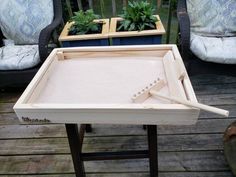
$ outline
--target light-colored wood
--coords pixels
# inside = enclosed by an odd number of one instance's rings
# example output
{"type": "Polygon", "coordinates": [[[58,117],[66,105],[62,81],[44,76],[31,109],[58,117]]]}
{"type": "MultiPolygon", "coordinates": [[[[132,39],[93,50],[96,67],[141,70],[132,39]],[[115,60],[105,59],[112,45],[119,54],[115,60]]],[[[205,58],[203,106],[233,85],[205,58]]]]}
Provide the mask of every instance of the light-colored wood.
{"type": "Polygon", "coordinates": [[[21,96],[17,101],[15,105],[16,106],[20,105],[21,104],[26,104],[26,103],[30,98],[34,92],[34,90],[42,79],[44,75],[50,67],[53,62],[57,60],[56,54],[57,52],[57,50],[53,50],[51,53],[40,68],[39,70],[34,77],[31,82],[33,84],[29,84],[21,96]]]}
{"type": "Polygon", "coordinates": [[[62,51],[58,51],[60,52],[56,52],[58,53],[56,54],[58,58],[58,60],[64,60],[64,55],[62,51]]]}
{"type": "Polygon", "coordinates": [[[109,19],[100,19],[98,20],[94,20],[94,22],[102,22],[103,24],[102,28],[102,32],[99,34],[93,34],[77,35],[68,35],[69,29],[73,23],[74,22],[67,22],[63,29],[63,30],[60,35],[59,37],[59,41],[71,41],[82,40],[97,39],[101,39],[108,38],[109,28],[109,19]]]}
{"type": "MultiPolygon", "coordinates": [[[[161,170],[159,177],[234,177],[224,159],[222,144],[222,134],[230,123],[236,120],[236,93],[235,85],[236,78],[223,76],[209,75],[201,75],[203,76],[190,77],[198,99],[206,104],[212,104],[230,110],[230,118],[226,118],[206,112],[202,112],[196,125],[180,126],[158,126],[158,144],[160,156],[159,157],[159,166],[161,170]]],[[[51,160],[53,156],[61,157],[62,153],[71,154],[64,150],[67,135],[65,129],[64,124],[30,125],[8,125],[6,121],[0,128],[0,148],[2,153],[0,163],[1,169],[0,177],[23,177],[27,176],[40,177],[74,177],[73,165],[70,172],[68,172],[67,164],[73,161],[66,161],[62,158],[57,160],[51,160]],[[57,143],[62,139],[62,143],[57,143]],[[48,155],[40,156],[44,154],[48,155]]],[[[97,150],[102,151],[114,151],[124,149],[143,149],[147,147],[146,136],[146,131],[143,130],[141,125],[101,125],[93,125],[93,132],[86,135],[83,148],[84,152],[97,150]]],[[[105,164],[103,168],[95,163],[88,168],[94,168],[96,172],[85,175],[91,177],[149,177],[148,162],[144,160],[140,167],[147,166],[145,171],[134,164],[140,160],[126,161],[121,161],[130,168],[129,173],[115,161],[100,162],[105,164]],[[107,168],[111,168],[111,172],[104,172],[107,168]]],[[[18,95],[10,91],[5,91],[0,96],[1,105],[0,106],[0,122],[3,123],[4,119],[10,119],[15,116],[11,113],[3,113],[8,111],[12,112],[10,103],[15,102],[18,95]]]]}
{"type": "Polygon", "coordinates": [[[55,50],[59,51],[57,52],[62,51],[66,59],[71,59],[81,57],[96,57],[94,56],[101,57],[112,57],[127,56],[149,56],[162,57],[166,54],[168,50],[172,50],[172,49],[174,45],[134,45],[132,46],[119,46],[99,47],[85,47],[73,48],[75,47],[69,48],[59,48],[55,50]]]}
{"type": "Polygon", "coordinates": [[[156,23],[156,29],[152,30],[135,31],[127,31],[117,32],[116,30],[118,21],[122,21],[122,18],[117,17],[113,18],[111,18],[111,22],[110,26],[109,37],[121,37],[136,36],[153,35],[161,35],[165,34],[165,30],[163,25],[158,15],[154,15],[157,17],[158,21],[156,23]]]}
{"type": "MultiPolygon", "coordinates": [[[[141,50],[146,51],[156,50],[159,51],[166,50],[170,50],[174,49],[174,46],[178,47],[176,45],[172,44],[164,44],[160,45],[131,45],[115,46],[111,46],[107,47],[107,46],[99,47],[95,46],[93,47],[77,47],[61,48],[53,49],[59,51],[63,51],[64,53],[71,52],[98,52],[121,51],[137,51],[141,50]]],[[[178,49],[177,51],[174,52],[178,52],[178,49]]]]}
{"type": "Polygon", "coordinates": [[[176,68],[175,66],[176,70],[177,68],[178,76],[180,75],[180,77],[179,78],[183,80],[181,82],[184,88],[185,94],[188,100],[192,101],[193,102],[198,102],[191,83],[189,78],[187,74],[186,67],[185,69],[184,64],[180,54],[178,51],[178,50],[177,46],[173,45],[172,48],[174,57],[176,62],[176,68]],[[181,72],[184,76],[184,77],[181,78],[181,72]]]}
{"type": "Polygon", "coordinates": [[[189,101],[179,98],[175,97],[171,97],[159,94],[158,92],[154,90],[150,90],[150,92],[152,95],[166,99],[179,103],[189,106],[200,109],[210,112],[221,115],[227,117],[229,116],[229,111],[225,110],[210,106],[199,103],[196,103],[189,101]]]}
{"type": "MultiPolygon", "coordinates": [[[[70,91],[69,87],[73,89],[76,85],[69,85],[72,84],[79,84],[78,80],[78,76],[83,75],[87,77],[92,74],[86,67],[78,69],[79,65],[76,67],[76,63],[85,61],[86,60],[95,63],[95,60],[102,67],[110,68],[114,71],[111,67],[112,66],[106,67],[107,63],[117,61],[128,61],[136,65],[140,61],[145,62],[140,65],[144,71],[156,73],[151,80],[152,81],[160,75],[163,69],[163,76],[165,77],[162,63],[162,59],[160,57],[156,57],[156,51],[167,51],[167,49],[172,50],[174,45],[152,45],[150,46],[94,47],[72,48],[63,48],[54,50],[54,54],[49,57],[44,64],[19,100],[14,107],[20,120],[30,120],[30,122],[39,123],[42,121],[57,123],[96,123],[111,124],[109,123],[122,124],[183,124],[187,125],[195,123],[199,114],[199,110],[190,108],[180,104],[175,104],[165,103],[160,100],[157,105],[156,99],[152,102],[147,102],[144,104],[133,104],[130,99],[132,95],[129,95],[128,100],[131,102],[119,102],[107,100],[109,103],[90,102],[81,102],[75,95],[81,92],[81,90],[76,89],[70,91]],[[89,52],[94,54],[94,57],[93,58],[81,57],[71,58],[72,61],[66,60],[58,60],[56,53],[62,52],[66,59],[66,54],[85,52],[84,55],[89,56],[89,52]],[[130,53],[127,58],[125,54],[120,58],[113,53],[120,53],[121,51],[126,53],[140,50],[141,48],[142,53],[153,50],[153,56],[139,57],[130,53]],[[53,83],[52,87],[55,91],[51,91],[49,95],[42,96],[45,90],[54,79],[52,79],[53,73],[58,73],[57,82],[61,83],[60,86],[56,86],[57,84],[53,83]],[[107,52],[112,55],[107,58],[103,56],[98,58],[95,54],[102,52],[103,54],[107,52]],[[70,83],[66,83],[64,76],[68,76],[67,75],[74,79],[70,83]],[[150,67],[145,69],[143,66],[147,67],[149,63],[156,63],[152,71],[150,67]],[[76,74],[75,71],[81,72],[84,68],[85,71],[91,73],[89,74],[76,74]],[[56,95],[57,91],[58,91],[64,94],[56,95]],[[47,100],[54,95],[55,95],[51,101],[47,100]],[[65,70],[65,66],[73,67],[65,70]],[[69,72],[75,73],[73,75],[69,76],[69,72]],[[65,90],[64,86],[69,86],[65,90]],[[55,98],[60,101],[54,101],[55,98]],[[65,103],[65,99],[70,101],[66,102],[65,103]]],[[[141,88],[150,82],[149,79],[144,77],[146,75],[141,75],[138,82],[134,79],[128,81],[132,83],[123,82],[131,86],[121,86],[131,89],[135,84],[139,83],[141,79],[146,82],[141,88]]],[[[126,66],[132,67],[129,63],[129,65],[124,64],[121,68],[123,73],[119,72],[119,74],[132,74],[125,70],[126,66]]],[[[134,76],[141,73],[141,68],[139,73],[136,72],[138,66],[136,66],[131,69],[135,69],[134,76]]],[[[94,71],[97,76],[96,69],[99,68],[97,64],[94,71]]],[[[99,96],[103,92],[93,96],[90,98],[99,96]]],[[[105,99],[106,95],[103,95],[101,100],[101,101],[105,99]]],[[[118,99],[123,98],[118,93],[118,99]]],[[[195,95],[193,91],[188,93],[191,94],[195,95]]],[[[169,83],[170,78],[167,78],[167,82],[169,83]]],[[[116,62],[115,67],[120,63],[116,62]]],[[[107,96],[110,100],[113,97],[107,96]]],[[[163,61],[168,53],[163,57],[163,61]]],[[[113,95],[117,91],[113,90],[113,95]]],[[[177,65],[173,65],[173,67],[178,67],[177,65]]],[[[121,78],[118,74],[118,80],[121,78]]],[[[110,87],[105,86],[110,89],[114,86],[110,87]]],[[[95,84],[95,86],[99,86],[99,84],[95,84]]],[[[110,93],[102,91],[106,94],[110,93]]],[[[123,78],[128,78],[128,75],[123,78]]],[[[102,68],[102,74],[104,71],[102,68]]],[[[179,81],[177,77],[175,79],[179,81]]],[[[136,92],[131,92],[132,94],[136,92]]]]}
{"type": "Polygon", "coordinates": [[[165,55],[168,50],[155,51],[153,50],[141,50],[141,48],[138,52],[137,50],[131,51],[121,51],[113,52],[115,51],[110,51],[92,52],[68,52],[64,53],[65,60],[66,59],[72,59],[84,57],[91,58],[98,57],[102,57],[110,59],[108,58],[112,57],[121,57],[125,56],[130,57],[128,56],[133,57],[135,56],[140,57],[147,57],[156,56],[158,60],[159,56],[161,58],[165,55]]]}
{"type": "Polygon", "coordinates": [[[175,64],[176,62],[172,53],[172,51],[168,51],[166,55],[163,58],[163,64],[165,69],[165,73],[167,78],[168,86],[169,87],[170,95],[176,97],[186,99],[186,95],[184,91],[184,89],[182,83],[179,79],[180,75],[179,74],[176,70],[177,70],[176,68],[177,66],[175,64]]]}
{"type": "Polygon", "coordinates": [[[152,90],[153,89],[157,91],[161,89],[165,86],[165,84],[164,80],[160,80],[159,78],[152,83],[149,83],[151,84],[141,90],[132,97],[132,101],[135,103],[141,103],[145,101],[145,100],[151,96],[150,92],[149,94],[150,90],[152,90]]]}

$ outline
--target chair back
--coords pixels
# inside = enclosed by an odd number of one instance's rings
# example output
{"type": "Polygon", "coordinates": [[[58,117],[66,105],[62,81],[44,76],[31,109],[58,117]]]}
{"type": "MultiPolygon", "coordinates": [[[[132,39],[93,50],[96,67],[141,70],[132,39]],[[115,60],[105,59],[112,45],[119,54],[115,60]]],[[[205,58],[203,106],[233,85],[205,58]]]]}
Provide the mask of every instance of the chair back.
{"type": "Polygon", "coordinates": [[[54,17],[53,4],[53,0],[5,0],[1,2],[0,9],[0,27],[4,36],[8,39],[14,40],[15,44],[38,44],[39,37],[41,30],[51,23],[54,17]]]}
{"type": "Polygon", "coordinates": [[[236,36],[236,0],[186,0],[187,6],[187,10],[189,15],[190,21],[191,32],[204,36],[236,36]]]}

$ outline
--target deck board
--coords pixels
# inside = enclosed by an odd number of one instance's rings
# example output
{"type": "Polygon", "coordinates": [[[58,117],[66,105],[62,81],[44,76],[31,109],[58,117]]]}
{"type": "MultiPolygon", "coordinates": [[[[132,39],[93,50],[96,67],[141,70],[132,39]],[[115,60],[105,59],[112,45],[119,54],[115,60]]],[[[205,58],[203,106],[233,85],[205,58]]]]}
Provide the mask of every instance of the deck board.
{"type": "MultiPolygon", "coordinates": [[[[186,126],[158,126],[158,144],[160,177],[233,177],[224,158],[222,140],[223,132],[230,123],[236,120],[236,78],[221,76],[207,75],[209,76],[199,76],[191,78],[195,90],[199,101],[211,105],[213,105],[230,110],[230,118],[223,118],[217,115],[205,112],[201,112],[199,119],[196,125],[186,126]]],[[[22,91],[22,89],[18,91],[13,90],[0,92],[0,177],[21,177],[25,176],[46,177],[70,177],[74,176],[72,163],[64,124],[54,124],[34,125],[20,124],[12,108],[12,107],[22,91]]],[[[100,151],[108,151],[142,149],[147,148],[146,133],[141,126],[133,125],[93,125],[93,132],[86,135],[84,143],[83,150],[87,152],[100,151]]],[[[148,161],[144,159],[139,160],[128,160],[110,161],[86,162],[85,167],[89,177],[148,177],[148,161]]]]}

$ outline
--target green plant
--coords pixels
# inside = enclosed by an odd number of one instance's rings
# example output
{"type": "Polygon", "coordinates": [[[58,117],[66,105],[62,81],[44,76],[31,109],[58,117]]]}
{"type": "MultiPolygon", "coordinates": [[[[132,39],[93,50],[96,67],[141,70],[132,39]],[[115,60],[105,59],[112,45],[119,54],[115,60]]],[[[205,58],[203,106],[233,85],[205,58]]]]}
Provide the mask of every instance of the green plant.
{"type": "Polygon", "coordinates": [[[69,22],[73,22],[73,24],[69,29],[69,35],[78,35],[87,34],[96,33],[100,33],[102,29],[102,23],[104,22],[94,22],[95,19],[99,19],[99,15],[94,14],[93,10],[88,10],[84,12],[81,9],[80,11],[73,13],[76,15],[70,18],[69,22]]]}
{"type": "Polygon", "coordinates": [[[145,29],[155,29],[155,23],[157,20],[157,19],[154,15],[154,11],[155,11],[149,3],[144,1],[140,1],[138,2],[134,1],[132,4],[132,2],[128,2],[128,6],[123,8],[123,14],[118,16],[120,16],[125,20],[120,21],[120,26],[116,29],[119,31],[123,30],[126,31],[137,31],[135,30],[141,31],[145,29]]]}

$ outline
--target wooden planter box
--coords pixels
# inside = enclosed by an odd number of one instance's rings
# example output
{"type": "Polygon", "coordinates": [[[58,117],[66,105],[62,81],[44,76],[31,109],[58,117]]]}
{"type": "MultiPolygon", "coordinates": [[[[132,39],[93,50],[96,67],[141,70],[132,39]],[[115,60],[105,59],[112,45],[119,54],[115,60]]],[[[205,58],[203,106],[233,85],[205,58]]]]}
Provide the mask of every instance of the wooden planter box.
{"type": "Polygon", "coordinates": [[[80,123],[84,124],[88,123],[117,124],[141,124],[148,125],[155,124],[188,125],[196,123],[199,114],[199,110],[169,101],[152,97],[141,103],[133,103],[132,96],[140,90],[144,88],[159,77],[166,83],[159,93],[165,95],[170,95],[197,102],[191,83],[187,74],[182,60],[176,45],[141,45],[139,46],[125,46],[91,47],[61,48],[53,50],[15,105],[14,108],[19,119],[24,122],[41,122],[64,123],[80,123]],[[180,80],[182,73],[184,77],[180,80]]]}
{"type": "Polygon", "coordinates": [[[134,31],[127,31],[117,32],[116,30],[118,21],[122,21],[122,18],[111,18],[111,22],[110,27],[109,36],[112,40],[112,45],[134,45],[157,44],[161,44],[162,36],[164,33],[165,35],[165,30],[161,21],[158,15],[154,15],[156,16],[158,20],[156,23],[156,29],[152,30],[134,31]]]}
{"type": "Polygon", "coordinates": [[[109,19],[98,19],[100,20],[95,20],[95,22],[102,21],[104,22],[102,29],[102,32],[99,34],[94,34],[76,35],[68,35],[68,30],[73,23],[74,22],[69,23],[68,21],[64,28],[59,37],[59,41],[61,42],[63,47],[67,47],[86,46],[108,46],[109,44],[108,34],[109,32],[109,19]]]}

